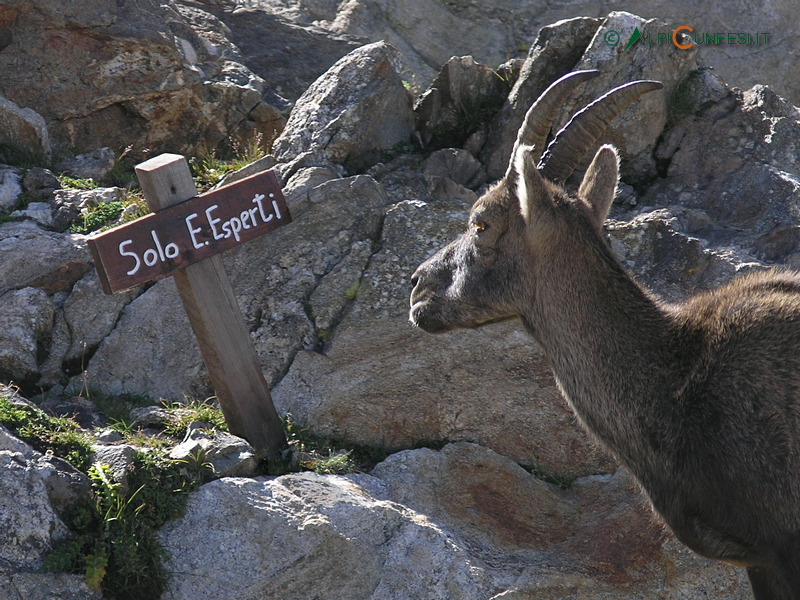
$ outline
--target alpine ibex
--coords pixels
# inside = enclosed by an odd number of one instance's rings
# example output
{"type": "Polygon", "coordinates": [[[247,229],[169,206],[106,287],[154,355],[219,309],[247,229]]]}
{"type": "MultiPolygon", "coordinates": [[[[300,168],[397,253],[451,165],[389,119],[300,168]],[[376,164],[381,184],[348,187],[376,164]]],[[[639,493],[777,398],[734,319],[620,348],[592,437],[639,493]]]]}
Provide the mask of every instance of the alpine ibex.
{"type": "Polygon", "coordinates": [[[638,81],[618,87],[578,112],[542,153],[555,113],[573,88],[597,72],[579,71],[563,77],[548,88],[526,114],[504,178],[474,203],[465,232],[421,265],[412,277],[410,321],[427,332],[444,332],[518,317],[549,357],[559,388],[585,428],[635,475],[657,511],[679,539],[699,554],[746,567],[756,600],[800,600],[800,275],[775,270],[740,278],[720,288],[675,305],[663,303],[634,281],[615,259],[602,228],[618,184],[618,156],[613,146],[600,147],[573,196],[561,186],[613,119],[636,97],[662,87],[659,82],[638,81]]]}

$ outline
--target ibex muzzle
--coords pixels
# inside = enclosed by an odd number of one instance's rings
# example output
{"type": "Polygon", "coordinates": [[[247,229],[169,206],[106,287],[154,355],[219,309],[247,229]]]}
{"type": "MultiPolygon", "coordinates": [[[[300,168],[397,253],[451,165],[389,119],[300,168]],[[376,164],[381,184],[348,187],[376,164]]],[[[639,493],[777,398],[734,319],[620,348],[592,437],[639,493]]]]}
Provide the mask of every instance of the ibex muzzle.
{"type": "Polygon", "coordinates": [[[575,86],[597,74],[582,70],[563,77],[548,88],[528,112],[517,139],[505,177],[476,202],[471,210],[466,231],[419,267],[412,278],[410,321],[426,331],[436,333],[518,317],[549,357],[559,388],[585,428],[635,475],[657,510],[679,539],[700,554],[746,566],[756,600],[800,600],[800,275],[774,270],[742,278],[679,305],[665,305],[640,286],[624,271],[610,249],[602,228],[618,184],[618,156],[610,145],[599,148],[574,195],[561,186],[615,117],[640,95],[661,88],[659,82],[641,81],[620,86],[578,112],[543,151],[555,113],[575,86]]]}

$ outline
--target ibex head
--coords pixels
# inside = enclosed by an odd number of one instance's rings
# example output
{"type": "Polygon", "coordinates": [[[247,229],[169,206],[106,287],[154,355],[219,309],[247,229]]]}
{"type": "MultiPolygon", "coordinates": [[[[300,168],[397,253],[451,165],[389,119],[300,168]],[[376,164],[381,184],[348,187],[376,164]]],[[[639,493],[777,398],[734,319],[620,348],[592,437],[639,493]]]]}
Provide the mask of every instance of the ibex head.
{"type": "Polygon", "coordinates": [[[410,317],[412,323],[429,332],[441,332],[456,328],[470,328],[523,315],[535,303],[541,264],[552,245],[567,243],[577,236],[604,244],[602,228],[618,184],[618,157],[611,145],[600,148],[585,175],[576,195],[569,195],[561,186],[610,124],[628,105],[643,94],[661,88],[663,84],[653,81],[637,81],[616,88],[582,109],[554,138],[544,153],[544,146],[556,113],[572,90],[581,83],[597,75],[598,71],[577,71],[563,77],[551,85],[529,109],[518,135],[505,177],[478,200],[471,209],[467,231],[421,265],[413,275],[410,317]]]}

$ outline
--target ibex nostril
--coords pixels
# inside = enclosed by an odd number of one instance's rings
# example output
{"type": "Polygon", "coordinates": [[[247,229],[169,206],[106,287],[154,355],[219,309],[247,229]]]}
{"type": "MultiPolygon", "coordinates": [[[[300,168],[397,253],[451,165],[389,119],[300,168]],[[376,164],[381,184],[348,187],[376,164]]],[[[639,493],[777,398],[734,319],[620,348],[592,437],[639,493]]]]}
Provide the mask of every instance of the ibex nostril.
{"type": "Polygon", "coordinates": [[[417,284],[419,280],[419,276],[417,274],[413,274],[411,278],[411,282],[412,288],[417,286],[417,284]]]}

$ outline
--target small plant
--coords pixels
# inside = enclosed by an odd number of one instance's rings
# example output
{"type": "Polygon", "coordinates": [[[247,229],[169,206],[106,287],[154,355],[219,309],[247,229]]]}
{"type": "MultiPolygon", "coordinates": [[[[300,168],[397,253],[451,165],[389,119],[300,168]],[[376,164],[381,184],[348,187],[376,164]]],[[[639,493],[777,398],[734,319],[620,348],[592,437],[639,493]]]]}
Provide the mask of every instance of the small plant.
{"type": "Polygon", "coordinates": [[[86,471],[91,463],[91,449],[92,439],[72,420],[48,415],[38,408],[21,403],[12,402],[9,398],[0,396],[0,423],[7,427],[18,437],[40,452],[45,453],[50,452],[65,459],[78,469],[86,471]]]}
{"type": "Polygon", "coordinates": [[[126,495],[107,465],[94,464],[87,471],[94,493],[94,503],[90,506],[81,506],[73,509],[64,519],[76,535],[60,545],[45,559],[43,570],[49,572],[69,572],[83,574],[90,588],[103,593],[104,597],[114,600],[142,600],[160,597],[165,587],[166,576],[164,566],[167,556],[157,537],[156,531],[167,521],[182,515],[188,493],[195,488],[199,480],[180,463],[169,459],[161,452],[138,453],[128,477],[129,491],[126,495]]]}
{"type": "Polygon", "coordinates": [[[352,301],[356,299],[363,283],[359,280],[357,280],[350,285],[345,292],[345,296],[347,300],[352,301]]]}
{"type": "Polygon", "coordinates": [[[171,410],[173,418],[163,431],[170,436],[181,438],[185,436],[188,426],[193,422],[200,422],[207,423],[213,429],[228,431],[228,427],[221,409],[217,407],[211,402],[211,397],[201,401],[190,399],[183,403],[178,402],[164,403],[165,408],[171,410]]]}
{"type": "Polygon", "coordinates": [[[98,185],[93,178],[78,178],[63,174],[55,176],[63,188],[68,189],[87,190],[96,189],[98,185]]]}
{"type": "Polygon", "coordinates": [[[263,135],[259,133],[244,142],[234,139],[229,140],[230,154],[228,159],[219,158],[215,150],[207,151],[200,157],[190,159],[190,164],[197,187],[201,190],[205,190],[215,185],[229,172],[237,170],[262,158],[267,155],[263,145],[263,135]]]}
{"type": "Polygon", "coordinates": [[[83,216],[82,222],[73,225],[70,230],[72,233],[81,234],[87,234],[94,231],[109,227],[117,223],[125,208],[125,204],[115,200],[114,202],[102,203],[89,208],[83,216]]]}
{"type": "Polygon", "coordinates": [[[389,454],[386,450],[373,447],[350,444],[313,435],[294,421],[291,414],[287,414],[283,419],[284,428],[289,445],[299,458],[296,466],[301,470],[308,470],[323,474],[343,474],[369,471],[379,462],[385,459],[389,454]]]}

